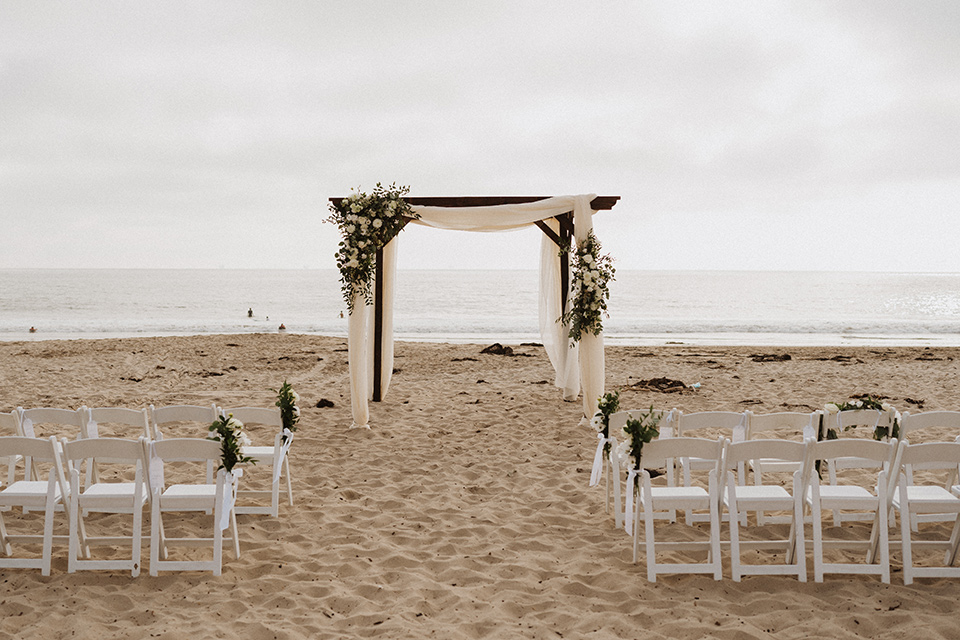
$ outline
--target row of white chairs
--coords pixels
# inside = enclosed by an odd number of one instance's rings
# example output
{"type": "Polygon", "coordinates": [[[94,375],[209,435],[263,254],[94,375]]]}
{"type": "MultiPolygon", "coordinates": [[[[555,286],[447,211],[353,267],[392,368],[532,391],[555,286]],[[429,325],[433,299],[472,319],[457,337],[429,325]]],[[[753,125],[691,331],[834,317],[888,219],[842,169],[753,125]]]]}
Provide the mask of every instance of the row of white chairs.
{"type": "MultiPolygon", "coordinates": [[[[207,406],[191,405],[176,405],[138,409],[115,407],[90,408],[83,406],[75,410],[54,408],[17,409],[9,413],[0,413],[0,433],[37,438],[41,425],[54,433],[43,433],[75,440],[98,438],[107,424],[111,435],[135,439],[143,437],[151,441],[163,440],[165,428],[193,423],[175,430],[182,435],[204,438],[208,435],[208,427],[221,415],[231,415],[245,425],[257,425],[275,429],[272,445],[249,445],[242,447],[242,455],[256,459],[258,467],[268,467],[272,472],[270,489],[243,489],[240,495],[242,502],[237,508],[237,513],[279,515],[280,481],[283,475],[286,479],[287,502],[293,506],[293,495],[288,453],[293,439],[283,436],[280,412],[275,408],[242,407],[222,408],[213,403],[207,406]],[[269,506],[249,504],[250,500],[270,499],[269,506]]],[[[7,483],[13,483],[17,466],[23,460],[25,477],[36,480],[29,458],[9,457],[7,461],[7,483]]],[[[86,465],[85,484],[96,481],[98,472],[96,461],[86,465]]],[[[209,467],[208,482],[213,483],[213,467],[209,467]]]]}
{"type": "MultiPolygon", "coordinates": [[[[151,512],[150,555],[150,575],[157,575],[160,570],[208,570],[221,575],[223,531],[229,528],[235,558],[240,554],[235,505],[240,473],[229,474],[219,468],[214,484],[206,481],[206,468],[220,460],[220,442],[196,438],[175,438],[153,441],[147,439],[93,438],[74,440],[20,436],[1,436],[0,457],[17,456],[46,467],[46,478],[16,480],[0,490],[0,545],[6,557],[0,557],[0,568],[39,568],[43,575],[50,575],[53,543],[64,544],[68,547],[68,572],[95,569],[125,569],[138,576],[141,566],[143,508],[149,504],[151,512]],[[163,514],[169,512],[201,512],[213,515],[213,529],[210,537],[178,537],[169,535],[163,524],[163,514]],[[200,466],[197,475],[204,480],[198,483],[167,482],[164,466],[173,463],[193,462],[200,466]],[[91,513],[130,514],[130,535],[120,535],[121,524],[114,520],[98,523],[108,531],[100,536],[88,533],[88,518],[91,513]],[[12,533],[4,518],[15,506],[25,511],[16,524],[24,530],[38,518],[25,515],[30,510],[43,512],[42,533],[12,533]],[[212,546],[212,559],[171,560],[168,556],[172,546],[212,546]],[[111,470],[85,485],[81,485],[81,463],[93,459],[111,470]],[[129,556],[92,559],[91,546],[130,547],[129,556]],[[66,513],[67,535],[53,535],[56,513],[66,513]],[[13,554],[24,544],[41,544],[41,555],[13,554]]],[[[185,479],[182,469],[177,479],[185,479]]]]}
{"type": "MultiPolygon", "coordinates": [[[[720,522],[729,521],[732,574],[737,581],[746,573],[792,573],[805,580],[806,572],[803,525],[808,522],[813,528],[814,572],[818,581],[829,572],[879,573],[884,581],[889,582],[888,512],[900,512],[904,558],[904,579],[909,584],[916,575],[960,575],[960,568],[951,567],[959,536],[956,532],[946,544],[952,557],[946,567],[914,567],[911,559],[914,542],[910,534],[916,531],[920,522],[935,520],[960,522],[960,485],[956,484],[958,461],[950,459],[960,444],[911,445],[857,438],[817,441],[815,436],[823,421],[820,413],[758,415],[750,413],[710,412],[685,415],[675,410],[661,412],[660,438],[644,446],[643,468],[664,468],[667,486],[653,486],[648,471],[637,473],[637,507],[631,509],[634,492],[629,475],[628,506],[623,511],[619,491],[622,481],[615,455],[608,458],[608,497],[612,477],[617,526],[644,518],[649,578],[654,581],[657,573],[710,572],[720,579],[719,533],[720,522]],[[686,523],[710,522],[711,536],[708,565],[664,565],[656,561],[653,537],[654,519],[676,520],[676,510],[684,510],[686,523]],[[823,510],[833,511],[835,524],[853,520],[873,519],[872,539],[856,543],[870,546],[865,562],[851,565],[823,561],[823,510]],[[792,531],[789,540],[753,542],[748,546],[781,546],[790,559],[790,565],[747,567],[741,562],[739,530],[747,524],[747,512],[755,512],[757,525],[789,522],[792,531]],[[879,470],[870,487],[845,485],[837,479],[843,469],[879,470]],[[916,485],[912,470],[944,468],[949,474],[945,485],[916,485]],[[724,423],[731,437],[715,440],[690,438],[691,431],[704,426],[722,431],[724,423]],[[759,435],[777,429],[780,436],[793,425],[803,441],[756,439],[759,435]],[[775,472],[791,474],[793,493],[763,478],[775,472]],[[698,468],[710,472],[705,487],[692,482],[692,475],[698,468]],[[745,484],[746,471],[753,472],[753,485],[745,484]],[[819,472],[821,465],[829,484],[822,484],[819,472]],[[773,511],[789,513],[778,517],[764,516],[773,511]],[[676,478],[675,466],[680,468],[682,480],[676,478]],[[947,461],[935,459],[941,450],[947,461]],[[654,509],[642,509],[643,504],[655,504],[654,509]],[[903,507],[899,495],[908,497],[903,507]],[[897,482],[906,487],[901,495],[897,482]]],[[[929,427],[960,428],[960,412],[929,412],[910,419],[908,413],[901,417],[901,434],[929,427]]],[[[615,451],[618,429],[639,412],[622,412],[611,417],[610,443],[615,451]]],[[[863,416],[836,416],[842,437],[845,422],[855,420],[870,427],[877,427],[876,411],[863,416]]],[[[669,543],[655,547],[662,550],[687,547],[690,543],[669,543]]],[[[640,527],[635,527],[635,561],[640,527]]],[[[842,541],[832,541],[826,546],[843,546],[842,541]]],[[[827,415],[827,424],[837,415],[827,415]]]]}

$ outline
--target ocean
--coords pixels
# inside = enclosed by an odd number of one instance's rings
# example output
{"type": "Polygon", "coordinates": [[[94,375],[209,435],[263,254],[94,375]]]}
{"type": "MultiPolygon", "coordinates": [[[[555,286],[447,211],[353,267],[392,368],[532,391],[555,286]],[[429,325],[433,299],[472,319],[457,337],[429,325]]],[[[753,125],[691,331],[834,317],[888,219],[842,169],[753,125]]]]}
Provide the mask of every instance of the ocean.
{"type": "MultiPolygon", "coordinates": [[[[784,272],[619,271],[611,288],[610,317],[604,324],[607,344],[640,345],[666,344],[788,346],[819,345],[960,346],[960,274],[784,272]]],[[[336,270],[92,270],[0,269],[0,341],[273,332],[282,324],[292,333],[346,336],[347,320],[336,270]]],[[[440,342],[513,343],[538,340],[537,271],[402,270],[398,272],[395,329],[397,339],[440,342]]]]}

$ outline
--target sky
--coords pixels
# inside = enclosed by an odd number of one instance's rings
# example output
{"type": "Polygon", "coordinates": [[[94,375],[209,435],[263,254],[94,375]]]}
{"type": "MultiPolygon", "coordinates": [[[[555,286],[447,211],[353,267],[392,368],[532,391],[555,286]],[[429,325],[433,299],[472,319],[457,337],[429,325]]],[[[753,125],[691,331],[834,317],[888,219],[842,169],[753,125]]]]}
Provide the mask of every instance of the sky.
{"type": "MultiPolygon", "coordinates": [[[[953,0],[896,1],[552,1],[351,0],[242,2],[137,0],[58,3],[0,0],[0,268],[335,268],[336,227],[324,223],[328,198],[395,182],[419,196],[601,194],[622,196],[615,208],[594,216],[596,235],[619,269],[694,269],[960,271],[960,3],[953,0]]],[[[500,234],[460,233],[410,226],[400,234],[400,269],[538,268],[540,232],[535,229],[500,234]]]]}

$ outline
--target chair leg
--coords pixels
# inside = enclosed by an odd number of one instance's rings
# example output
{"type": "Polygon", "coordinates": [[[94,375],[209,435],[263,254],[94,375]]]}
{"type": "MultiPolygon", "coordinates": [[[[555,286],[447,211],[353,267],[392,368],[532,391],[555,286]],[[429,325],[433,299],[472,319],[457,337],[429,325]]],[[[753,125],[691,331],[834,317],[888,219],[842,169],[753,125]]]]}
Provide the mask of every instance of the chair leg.
{"type": "Polygon", "coordinates": [[[294,506],[293,496],[292,489],[292,483],[291,476],[289,468],[289,455],[284,456],[284,473],[286,476],[287,489],[289,504],[290,506],[294,506]]]}
{"type": "MultiPolygon", "coordinates": [[[[793,486],[794,504],[794,519],[793,529],[795,530],[796,540],[795,547],[793,552],[794,560],[796,565],[798,580],[801,582],[807,582],[806,554],[804,528],[804,511],[803,484],[800,477],[801,472],[797,471],[794,476],[793,486]]],[[[792,555],[788,553],[788,558],[792,555]]]]}
{"type": "Polygon", "coordinates": [[[236,515],[235,511],[231,511],[230,523],[231,523],[234,557],[235,559],[239,559],[240,555],[240,549],[238,533],[238,529],[236,521],[236,515]]]}
{"type": "Polygon", "coordinates": [[[884,584],[890,584],[889,532],[889,523],[887,510],[884,506],[885,500],[880,499],[878,506],[879,538],[879,551],[881,567],[881,579],[884,584]]]}
{"type": "Polygon", "coordinates": [[[900,517],[901,525],[903,577],[905,585],[910,585],[913,581],[912,554],[911,535],[911,518],[909,512],[909,505],[901,501],[900,517]]]}
{"type": "Polygon", "coordinates": [[[719,510],[719,502],[711,497],[717,494],[715,490],[717,482],[711,473],[710,486],[710,535],[711,537],[710,560],[714,568],[714,579],[718,581],[722,579],[722,557],[720,541],[720,536],[721,522],[719,510]]]}
{"type": "Polygon", "coordinates": [[[0,545],[2,545],[4,552],[7,556],[12,556],[12,549],[9,541],[7,532],[2,515],[0,512],[0,545]]]}
{"type": "Polygon", "coordinates": [[[42,566],[41,571],[43,576],[49,576],[51,571],[52,546],[55,506],[57,500],[55,496],[54,490],[56,483],[55,471],[51,469],[49,478],[47,495],[45,507],[42,558],[42,566]]]}
{"type": "Polygon", "coordinates": [[[76,565],[80,551],[78,518],[80,518],[79,501],[79,483],[76,477],[77,473],[75,470],[71,477],[71,484],[70,507],[68,520],[69,524],[68,531],[68,573],[76,573],[76,565]]]}
{"type": "Polygon", "coordinates": [[[132,548],[131,560],[133,565],[131,571],[131,577],[139,577],[141,566],[142,527],[143,513],[143,503],[139,498],[135,500],[133,517],[132,548]]]}
{"type": "Polygon", "coordinates": [[[960,512],[958,516],[951,533],[948,550],[947,548],[945,555],[944,565],[948,567],[953,565],[957,556],[958,546],[960,543],[960,512]]]}
{"type": "Polygon", "coordinates": [[[151,519],[150,558],[150,563],[149,574],[152,576],[158,576],[158,567],[161,532],[162,528],[160,510],[160,497],[159,492],[154,494],[152,501],[151,519]]]}
{"type": "Polygon", "coordinates": [[[739,582],[741,579],[741,564],[739,540],[739,508],[737,504],[735,489],[735,483],[732,473],[728,473],[727,490],[729,503],[727,506],[729,514],[730,548],[732,577],[734,581],[739,582]]]}
{"type": "Polygon", "coordinates": [[[822,513],[818,494],[815,490],[812,496],[811,507],[812,531],[814,547],[814,580],[819,583],[823,582],[824,577],[823,562],[823,543],[822,520],[822,513]]]}
{"type": "MultiPolygon", "coordinates": [[[[657,559],[655,546],[654,523],[654,506],[651,499],[648,504],[644,504],[645,538],[646,556],[648,580],[651,582],[656,582],[657,568],[657,559]]],[[[634,529],[635,541],[638,537],[639,521],[636,521],[634,529]]],[[[639,496],[637,501],[639,504],[639,496]]]]}

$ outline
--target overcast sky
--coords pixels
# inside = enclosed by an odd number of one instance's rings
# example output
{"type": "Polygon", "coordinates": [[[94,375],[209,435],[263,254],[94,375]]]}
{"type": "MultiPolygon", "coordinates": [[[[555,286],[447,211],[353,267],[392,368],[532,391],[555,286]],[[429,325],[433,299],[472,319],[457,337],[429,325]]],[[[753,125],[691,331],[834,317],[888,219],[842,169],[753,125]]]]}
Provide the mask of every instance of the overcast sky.
{"type": "MultiPolygon", "coordinates": [[[[418,195],[541,195],[591,193],[623,196],[614,210],[595,216],[596,232],[621,269],[771,269],[960,271],[960,1],[827,2],[454,1],[189,2],[185,1],[60,2],[0,1],[0,267],[184,267],[333,268],[337,234],[325,219],[327,198],[395,181],[418,195]]],[[[467,235],[410,226],[401,236],[400,268],[537,268],[539,231],[467,235]]]]}

